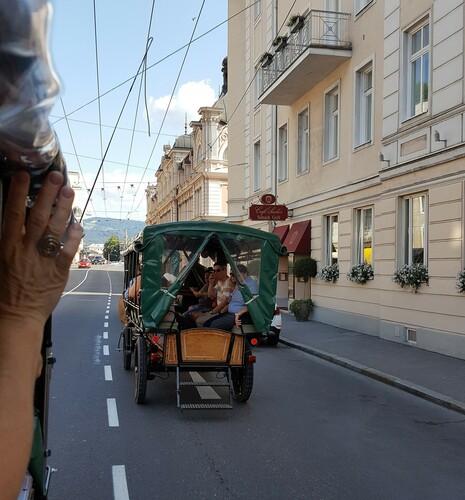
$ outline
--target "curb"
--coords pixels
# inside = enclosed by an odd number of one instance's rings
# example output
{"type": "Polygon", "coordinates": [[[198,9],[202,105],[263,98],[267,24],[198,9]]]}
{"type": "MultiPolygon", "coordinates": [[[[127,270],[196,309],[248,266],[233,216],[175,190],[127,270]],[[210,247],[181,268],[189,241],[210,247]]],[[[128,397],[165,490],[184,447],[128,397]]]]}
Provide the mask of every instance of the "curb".
{"type": "Polygon", "coordinates": [[[298,343],[282,337],[280,337],[280,342],[285,345],[302,351],[356,372],[383,383],[397,388],[454,411],[465,414],[465,403],[454,399],[450,397],[404,380],[369,367],[340,356],[334,355],[324,351],[298,343]]]}

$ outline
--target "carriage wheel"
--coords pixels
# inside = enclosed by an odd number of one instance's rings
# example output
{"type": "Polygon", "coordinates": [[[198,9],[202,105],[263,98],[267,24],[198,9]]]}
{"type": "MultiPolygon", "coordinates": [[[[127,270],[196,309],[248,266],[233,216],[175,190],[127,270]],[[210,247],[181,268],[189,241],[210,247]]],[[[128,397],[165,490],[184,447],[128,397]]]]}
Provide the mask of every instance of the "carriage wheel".
{"type": "Polygon", "coordinates": [[[131,350],[132,334],[130,327],[125,327],[122,334],[123,338],[123,346],[122,350],[123,360],[123,368],[126,370],[130,370],[132,362],[132,348],[131,350]]]}
{"type": "Polygon", "coordinates": [[[235,369],[232,370],[232,379],[234,395],[234,400],[241,402],[246,402],[249,398],[251,394],[253,386],[254,364],[246,362],[249,354],[250,356],[251,352],[249,349],[245,354],[246,363],[244,367],[235,369]]]}
{"type": "Polygon", "coordinates": [[[135,351],[135,367],[134,371],[135,375],[135,401],[138,405],[144,403],[146,394],[147,382],[147,345],[144,337],[140,335],[137,339],[135,351]]]}

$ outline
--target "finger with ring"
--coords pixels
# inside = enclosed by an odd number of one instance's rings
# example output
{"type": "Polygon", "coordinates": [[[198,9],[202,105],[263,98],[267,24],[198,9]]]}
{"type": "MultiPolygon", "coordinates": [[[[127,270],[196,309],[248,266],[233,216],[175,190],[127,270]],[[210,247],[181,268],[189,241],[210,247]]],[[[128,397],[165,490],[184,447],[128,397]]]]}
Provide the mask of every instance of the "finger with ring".
{"type": "Polygon", "coordinates": [[[63,242],[62,242],[57,238],[52,235],[47,234],[40,239],[38,243],[38,251],[41,256],[49,258],[53,258],[57,256],[63,246],[63,242]]]}

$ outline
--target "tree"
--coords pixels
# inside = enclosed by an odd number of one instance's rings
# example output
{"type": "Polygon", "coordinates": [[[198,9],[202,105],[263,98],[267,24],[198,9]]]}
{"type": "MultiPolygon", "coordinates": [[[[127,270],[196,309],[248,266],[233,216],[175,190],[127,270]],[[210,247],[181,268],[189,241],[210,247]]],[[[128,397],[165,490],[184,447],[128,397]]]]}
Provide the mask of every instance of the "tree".
{"type": "Polygon", "coordinates": [[[118,236],[112,236],[105,242],[103,250],[103,254],[106,259],[110,261],[120,261],[120,241],[118,236]]]}

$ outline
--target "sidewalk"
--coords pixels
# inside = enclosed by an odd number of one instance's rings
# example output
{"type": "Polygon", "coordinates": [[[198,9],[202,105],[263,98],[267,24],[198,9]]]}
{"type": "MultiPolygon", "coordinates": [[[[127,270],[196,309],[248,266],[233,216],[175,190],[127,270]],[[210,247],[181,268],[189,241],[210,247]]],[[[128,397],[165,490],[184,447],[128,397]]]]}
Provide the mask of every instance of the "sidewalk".
{"type": "Polygon", "coordinates": [[[362,374],[409,392],[451,409],[465,414],[465,360],[455,358],[427,351],[408,345],[384,340],[368,335],[312,321],[306,322],[297,322],[291,314],[282,311],[282,329],[280,342],[358,372],[362,374]]]}

